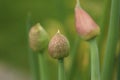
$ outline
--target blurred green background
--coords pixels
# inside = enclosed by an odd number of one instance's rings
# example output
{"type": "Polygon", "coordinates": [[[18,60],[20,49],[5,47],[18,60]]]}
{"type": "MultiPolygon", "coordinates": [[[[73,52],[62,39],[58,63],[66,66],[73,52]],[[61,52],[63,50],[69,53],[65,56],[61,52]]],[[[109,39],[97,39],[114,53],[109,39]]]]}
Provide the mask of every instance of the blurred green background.
{"type": "MultiPolygon", "coordinates": [[[[8,64],[16,69],[26,73],[26,75],[30,75],[30,70],[28,54],[27,32],[27,14],[30,13],[31,15],[31,25],[33,25],[37,23],[38,22],[40,22],[43,27],[47,30],[50,35],[50,37],[54,35],[57,31],[58,27],[64,35],[66,35],[69,40],[71,45],[73,45],[74,40],[76,33],[74,23],[74,9],[76,0],[0,0],[0,64],[8,64]]],[[[79,0],[81,1],[81,5],[93,18],[98,24],[100,24],[101,16],[103,9],[103,4],[104,0],[79,0]]],[[[57,66],[55,66],[54,60],[50,60],[54,63],[49,63],[49,65],[53,65],[51,66],[51,69],[53,66],[55,67],[57,66]]],[[[83,53],[85,52],[84,50],[83,53]]]]}

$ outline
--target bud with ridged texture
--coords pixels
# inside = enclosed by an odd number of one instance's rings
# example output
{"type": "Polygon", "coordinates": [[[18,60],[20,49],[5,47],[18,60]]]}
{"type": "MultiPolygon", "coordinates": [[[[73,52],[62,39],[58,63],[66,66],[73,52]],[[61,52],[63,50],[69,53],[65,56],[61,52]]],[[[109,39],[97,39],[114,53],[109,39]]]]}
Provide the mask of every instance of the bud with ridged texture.
{"type": "Polygon", "coordinates": [[[70,47],[69,42],[66,37],[59,32],[59,29],[58,31],[52,38],[49,43],[49,45],[48,50],[51,57],[58,59],[63,58],[68,56],[69,54],[70,47]]]}
{"type": "Polygon", "coordinates": [[[46,32],[40,24],[41,23],[37,23],[37,24],[33,26],[30,30],[29,35],[29,40],[30,48],[35,52],[40,52],[45,51],[43,50],[47,47],[49,39],[48,36],[47,32],[46,32]]]}
{"type": "Polygon", "coordinates": [[[99,36],[100,30],[99,26],[95,23],[95,22],[90,16],[88,13],[83,10],[80,6],[79,0],[77,0],[77,3],[75,9],[75,21],[76,29],[78,33],[81,37],[82,38],[85,40],[89,40],[97,36],[98,34],[99,36]]]}

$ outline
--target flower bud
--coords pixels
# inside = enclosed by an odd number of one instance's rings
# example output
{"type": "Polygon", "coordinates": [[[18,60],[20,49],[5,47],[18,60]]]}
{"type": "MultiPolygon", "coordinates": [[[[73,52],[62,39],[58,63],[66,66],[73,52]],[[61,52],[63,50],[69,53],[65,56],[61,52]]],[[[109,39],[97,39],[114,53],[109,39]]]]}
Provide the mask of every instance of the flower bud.
{"type": "Polygon", "coordinates": [[[86,12],[80,7],[79,0],[77,0],[77,3],[75,9],[75,21],[76,29],[78,33],[81,37],[82,38],[86,40],[89,40],[97,36],[97,34],[98,36],[100,32],[100,28],[99,27],[89,15],[87,12],[86,12]]]}
{"type": "Polygon", "coordinates": [[[47,32],[42,28],[42,26],[38,23],[30,29],[29,36],[29,41],[30,47],[33,51],[37,52],[41,52],[42,51],[46,48],[48,44],[48,39],[49,41],[48,36],[47,32]]]}
{"type": "Polygon", "coordinates": [[[49,43],[49,45],[48,50],[51,57],[58,59],[66,57],[69,55],[69,51],[70,47],[69,42],[65,36],[64,36],[58,31],[55,35],[54,37],[53,35],[53,37],[49,43]]]}

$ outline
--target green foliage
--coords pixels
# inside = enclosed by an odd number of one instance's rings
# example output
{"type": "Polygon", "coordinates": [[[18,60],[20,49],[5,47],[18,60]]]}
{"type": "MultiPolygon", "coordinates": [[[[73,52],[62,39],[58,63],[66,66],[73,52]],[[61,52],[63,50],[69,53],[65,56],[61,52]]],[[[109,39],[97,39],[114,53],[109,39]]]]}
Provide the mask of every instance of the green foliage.
{"type": "Polygon", "coordinates": [[[118,18],[119,14],[119,0],[112,0],[111,9],[110,19],[110,23],[109,27],[108,36],[106,48],[104,60],[102,72],[102,80],[112,80],[113,71],[114,67],[114,59],[116,54],[114,53],[116,53],[116,49],[118,41],[118,37],[119,23],[119,16],[118,18]]]}

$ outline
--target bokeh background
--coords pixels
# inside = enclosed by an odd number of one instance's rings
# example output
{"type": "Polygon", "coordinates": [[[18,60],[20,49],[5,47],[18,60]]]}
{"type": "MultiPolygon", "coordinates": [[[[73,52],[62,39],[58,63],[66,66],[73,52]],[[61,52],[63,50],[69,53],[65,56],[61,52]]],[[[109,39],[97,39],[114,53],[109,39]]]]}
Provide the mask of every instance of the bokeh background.
{"type": "MultiPolygon", "coordinates": [[[[59,28],[62,33],[69,39],[71,45],[73,45],[75,40],[75,37],[77,34],[75,30],[74,19],[74,9],[76,0],[0,0],[0,80],[31,80],[31,75],[29,61],[28,51],[27,30],[27,26],[28,14],[32,15],[29,17],[31,22],[30,24],[33,25],[39,22],[40,22],[43,27],[44,27],[51,37],[56,33],[58,28],[59,28]]],[[[81,5],[93,18],[96,22],[96,23],[100,24],[101,18],[103,11],[103,4],[104,0],[80,0],[81,4],[81,5]]],[[[82,42],[79,47],[78,49],[78,53],[82,52],[84,54],[78,54],[78,56],[76,62],[81,63],[76,65],[79,66],[75,68],[79,69],[80,67],[80,70],[78,70],[83,78],[83,80],[89,80],[89,75],[88,66],[87,68],[89,61],[89,55],[87,50],[84,50],[88,48],[89,47],[85,45],[87,44],[86,42],[82,42]]],[[[57,80],[57,64],[56,60],[52,59],[48,56],[48,57],[47,61],[49,66],[51,69],[50,71],[52,72],[51,76],[52,76],[51,80],[57,80]]],[[[71,58],[67,59],[66,60],[66,69],[69,69],[70,59],[71,58]]],[[[47,49],[46,51],[46,56],[47,54],[47,49]]],[[[77,76],[79,75],[76,72],[77,76]]]]}

